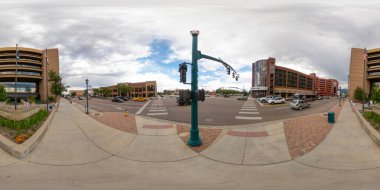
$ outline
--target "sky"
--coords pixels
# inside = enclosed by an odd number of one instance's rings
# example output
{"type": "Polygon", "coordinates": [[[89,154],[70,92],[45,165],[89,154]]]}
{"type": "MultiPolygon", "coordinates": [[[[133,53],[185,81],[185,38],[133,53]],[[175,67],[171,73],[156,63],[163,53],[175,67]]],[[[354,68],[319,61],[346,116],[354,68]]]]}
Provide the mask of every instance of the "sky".
{"type": "MultiPolygon", "coordinates": [[[[95,87],[113,85],[120,82],[136,82],[156,80],[158,84],[158,91],[180,88],[190,88],[190,86],[179,83],[178,65],[183,62],[191,62],[191,30],[199,30],[198,47],[202,53],[222,59],[233,67],[240,75],[239,81],[235,81],[231,75],[227,75],[225,68],[219,63],[203,59],[199,61],[199,87],[208,90],[214,90],[220,87],[233,87],[249,89],[251,85],[252,62],[270,57],[276,58],[276,65],[288,67],[308,74],[315,73],[320,77],[337,79],[342,87],[346,89],[351,48],[380,48],[380,10],[380,2],[368,0],[364,2],[344,0],[339,1],[311,0],[307,1],[291,0],[207,0],[106,0],[102,1],[88,0],[67,0],[63,1],[33,0],[0,0],[0,47],[20,46],[39,49],[58,48],[60,56],[60,71],[64,78],[64,82],[73,89],[81,89],[85,87],[85,79],[88,77],[90,86],[95,87]]],[[[188,72],[188,81],[190,81],[190,72],[188,72]]]]}

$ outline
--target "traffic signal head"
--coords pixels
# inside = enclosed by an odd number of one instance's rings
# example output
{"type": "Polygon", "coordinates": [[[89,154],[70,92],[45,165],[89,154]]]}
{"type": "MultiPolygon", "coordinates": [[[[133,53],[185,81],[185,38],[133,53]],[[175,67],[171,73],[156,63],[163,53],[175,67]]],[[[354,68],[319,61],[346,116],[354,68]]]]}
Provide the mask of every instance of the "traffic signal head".
{"type": "Polygon", "coordinates": [[[203,89],[198,89],[196,92],[196,97],[197,101],[202,101],[202,103],[205,99],[205,90],[203,89]]]}
{"type": "Polygon", "coordinates": [[[232,73],[232,78],[235,78],[235,73],[232,73]]]}
{"type": "Polygon", "coordinates": [[[187,67],[186,63],[181,63],[183,64],[179,64],[180,81],[180,82],[185,83],[186,83],[186,79],[187,67]]]}
{"type": "Polygon", "coordinates": [[[235,78],[237,82],[239,77],[239,76],[237,75],[235,78]]]}
{"type": "Polygon", "coordinates": [[[227,74],[230,75],[230,67],[227,67],[227,74]]]}

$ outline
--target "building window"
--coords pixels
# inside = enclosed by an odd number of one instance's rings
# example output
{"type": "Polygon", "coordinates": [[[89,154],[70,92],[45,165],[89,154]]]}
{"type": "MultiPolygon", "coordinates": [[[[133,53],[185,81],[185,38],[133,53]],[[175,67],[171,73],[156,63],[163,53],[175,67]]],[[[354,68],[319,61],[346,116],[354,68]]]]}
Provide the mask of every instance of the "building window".
{"type": "MultiPolygon", "coordinates": [[[[26,93],[35,93],[37,92],[36,88],[37,84],[32,82],[18,82],[17,85],[17,92],[26,93]]],[[[3,85],[7,93],[11,93],[15,92],[15,82],[0,82],[1,85],[3,85]]]]}
{"type": "Polygon", "coordinates": [[[286,72],[285,70],[277,69],[276,68],[275,74],[276,72],[275,82],[275,86],[286,86],[286,72]]]}
{"type": "Polygon", "coordinates": [[[309,78],[307,78],[307,82],[306,89],[311,90],[312,90],[313,79],[309,78]]]}
{"type": "Polygon", "coordinates": [[[301,75],[299,77],[299,81],[298,88],[303,89],[307,88],[306,87],[306,77],[301,75]]]}
{"type": "Polygon", "coordinates": [[[297,78],[298,74],[293,72],[288,72],[288,79],[287,86],[290,87],[296,88],[297,86],[297,78]]]}

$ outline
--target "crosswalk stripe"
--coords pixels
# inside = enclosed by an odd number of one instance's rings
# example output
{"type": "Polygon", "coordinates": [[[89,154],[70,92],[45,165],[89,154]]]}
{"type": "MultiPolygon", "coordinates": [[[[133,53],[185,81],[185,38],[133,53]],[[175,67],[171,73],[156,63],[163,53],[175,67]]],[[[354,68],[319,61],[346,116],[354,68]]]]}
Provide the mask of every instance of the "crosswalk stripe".
{"type": "Polygon", "coordinates": [[[242,109],[256,108],[256,106],[243,106],[242,109]]]}
{"type": "Polygon", "coordinates": [[[166,109],[157,109],[153,110],[151,109],[148,111],[153,112],[159,112],[166,111],[166,109]]]}
{"type": "Polygon", "coordinates": [[[249,120],[260,120],[263,118],[259,117],[248,117],[236,116],[236,119],[249,120]]]}
{"type": "Polygon", "coordinates": [[[259,114],[259,112],[239,112],[239,114],[259,114]]]}
{"type": "Polygon", "coordinates": [[[149,113],[146,115],[167,115],[169,113],[166,112],[164,113],[149,113]]]}
{"type": "Polygon", "coordinates": [[[240,109],[243,111],[257,111],[257,109],[240,109]]]}

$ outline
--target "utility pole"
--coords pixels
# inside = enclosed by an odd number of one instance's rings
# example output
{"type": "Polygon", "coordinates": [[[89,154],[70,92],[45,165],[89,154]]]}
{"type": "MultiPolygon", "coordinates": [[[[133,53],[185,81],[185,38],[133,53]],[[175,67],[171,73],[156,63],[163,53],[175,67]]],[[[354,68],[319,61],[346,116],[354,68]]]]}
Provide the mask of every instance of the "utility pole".
{"type": "Polygon", "coordinates": [[[221,63],[225,66],[227,70],[227,74],[230,74],[231,69],[233,72],[233,77],[238,81],[239,76],[235,70],[228,64],[219,58],[219,59],[201,53],[198,49],[198,39],[199,31],[195,30],[190,32],[192,36],[192,64],[187,63],[183,63],[179,65],[180,78],[180,82],[182,82],[185,84],[190,84],[186,82],[186,78],[187,64],[192,65],[191,89],[191,123],[190,136],[188,140],[188,145],[193,146],[198,146],[202,144],[202,141],[199,135],[198,120],[198,101],[204,101],[205,94],[205,90],[198,90],[198,60],[203,58],[215,61],[221,63]]]}

